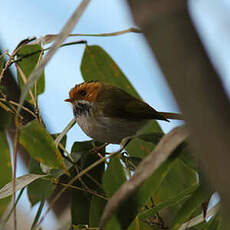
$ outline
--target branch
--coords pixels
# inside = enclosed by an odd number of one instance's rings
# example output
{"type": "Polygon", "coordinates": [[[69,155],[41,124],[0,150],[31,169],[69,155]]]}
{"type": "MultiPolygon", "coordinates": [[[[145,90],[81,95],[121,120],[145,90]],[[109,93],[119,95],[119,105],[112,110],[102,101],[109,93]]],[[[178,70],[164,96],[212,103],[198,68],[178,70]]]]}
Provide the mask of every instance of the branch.
{"type": "Polygon", "coordinates": [[[145,0],[141,1],[137,0],[130,0],[129,3],[136,23],[140,26],[146,37],[171,88],[182,112],[191,134],[191,140],[197,155],[201,160],[203,167],[212,183],[220,194],[225,211],[230,215],[230,180],[229,182],[230,169],[229,164],[230,160],[230,156],[229,152],[230,148],[230,105],[227,97],[218,75],[212,65],[194,27],[188,12],[187,1],[183,0],[174,0],[151,1],[145,0]]]}

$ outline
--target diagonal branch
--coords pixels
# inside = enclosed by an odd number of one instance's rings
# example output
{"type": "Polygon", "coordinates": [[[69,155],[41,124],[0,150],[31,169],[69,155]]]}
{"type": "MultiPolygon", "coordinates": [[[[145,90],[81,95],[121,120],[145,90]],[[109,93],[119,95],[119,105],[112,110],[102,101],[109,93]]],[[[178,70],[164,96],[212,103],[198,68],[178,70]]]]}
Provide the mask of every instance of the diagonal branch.
{"type": "Polygon", "coordinates": [[[230,183],[229,179],[230,171],[229,165],[230,159],[230,104],[218,75],[211,63],[195,29],[189,14],[186,0],[172,0],[153,1],[145,0],[141,1],[135,0],[130,0],[129,3],[136,23],[140,26],[146,37],[173,92],[191,133],[191,140],[197,155],[201,160],[203,167],[212,183],[220,194],[223,206],[228,216],[230,213],[230,183]]]}

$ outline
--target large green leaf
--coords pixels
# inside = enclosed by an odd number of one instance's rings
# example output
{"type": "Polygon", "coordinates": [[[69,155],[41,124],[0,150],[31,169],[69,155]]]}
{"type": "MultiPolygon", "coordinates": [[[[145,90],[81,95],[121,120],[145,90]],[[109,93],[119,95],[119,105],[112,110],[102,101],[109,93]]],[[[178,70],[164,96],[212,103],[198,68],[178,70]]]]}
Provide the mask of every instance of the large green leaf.
{"type": "MultiPolygon", "coordinates": [[[[184,163],[184,162],[177,158],[174,163],[170,170],[158,189],[157,192],[154,193],[153,198],[155,205],[157,205],[165,201],[174,197],[185,190],[189,189],[190,188],[198,183],[197,175],[196,171],[192,169],[184,163]]],[[[176,206],[170,207],[164,210],[163,216],[162,216],[169,226],[171,223],[177,212],[182,207],[183,203],[184,202],[179,202],[176,206]]]]}
{"type": "Polygon", "coordinates": [[[170,158],[163,162],[162,165],[141,185],[137,192],[137,200],[138,208],[140,208],[145,205],[154,194],[159,188],[161,184],[162,183],[172,167],[173,167],[175,159],[174,158],[170,158]]]}
{"type": "MultiPolygon", "coordinates": [[[[1,164],[0,171],[0,188],[1,188],[6,184],[12,180],[12,172],[10,156],[10,152],[8,144],[5,133],[1,131],[0,132],[0,160],[1,164]]],[[[0,200],[0,219],[3,213],[6,209],[10,202],[10,198],[5,198],[0,200]]]]}
{"type": "Polygon", "coordinates": [[[83,77],[85,81],[96,80],[97,80],[109,83],[119,87],[123,89],[134,96],[138,97],[140,98],[136,91],[124,74],[120,69],[118,66],[105,50],[99,46],[94,45],[92,46],[86,46],[81,65],[81,70],[83,77]]]}
{"type": "MultiPolygon", "coordinates": [[[[163,181],[164,181],[168,174],[171,170],[177,163],[178,156],[180,157],[181,153],[182,155],[183,148],[180,147],[184,144],[182,144],[177,147],[173,154],[164,162],[163,162],[157,170],[140,186],[137,192],[137,200],[138,208],[140,208],[144,206],[156,192],[160,187],[163,181]]],[[[166,200],[162,200],[162,202],[168,200],[168,196],[166,200]]],[[[157,137],[157,139],[159,135],[158,133],[157,137]]]]}
{"type": "Polygon", "coordinates": [[[196,213],[196,215],[202,212],[202,204],[209,201],[210,198],[212,194],[212,192],[208,184],[202,180],[199,182],[201,182],[198,188],[197,189],[187,201],[186,201],[178,212],[173,221],[172,228],[174,230],[178,229],[180,225],[184,223],[189,220],[190,216],[191,218],[193,214],[198,208],[198,213],[196,213]]]}
{"type": "Polygon", "coordinates": [[[106,202],[107,201],[99,197],[95,196],[93,196],[91,200],[90,207],[89,223],[89,227],[95,227],[95,228],[99,226],[101,215],[102,217],[103,210],[105,206],[106,202]]]}
{"type": "Polygon", "coordinates": [[[152,208],[149,209],[145,211],[140,213],[138,216],[139,219],[143,221],[144,221],[149,218],[153,217],[155,215],[160,211],[165,208],[173,206],[179,203],[183,202],[189,198],[193,192],[197,189],[198,185],[194,185],[190,187],[189,188],[184,190],[174,197],[162,202],[158,204],[152,208]]]}
{"type": "MultiPolygon", "coordinates": [[[[24,79],[23,81],[24,76],[26,78],[25,80],[27,81],[29,76],[41,60],[43,54],[43,50],[41,46],[42,45],[36,44],[34,45],[26,45],[21,48],[17,54],[17,58],[21,60],[17,62],[17,63],[22,71],[23,73],[22,75],[19,70],[18,73],[18,78],[20,85],[21,88],[23,88],[25,84],[24,79]]],[[[44,71],[43,71],[41,76],[32,89],[32,92],[34,96],[38,95],[44,92],[45,84],[45,80],[44,71]]],[[[28,95],[26,99],[30,101],[31,103],[31,97],[29,96],[28,95]]]]}
{"type": "Polygon", "coordinates": [[[63,159],[59,151],[56,147],[54,143],[53,139],[46,129],[41,125],[39,123],[36,119],[20,129],[19,143],[24,146],[24,147],[31,156],[31,157],[40,162],[52,168],[59,168],[64,167],[63,159]]]}

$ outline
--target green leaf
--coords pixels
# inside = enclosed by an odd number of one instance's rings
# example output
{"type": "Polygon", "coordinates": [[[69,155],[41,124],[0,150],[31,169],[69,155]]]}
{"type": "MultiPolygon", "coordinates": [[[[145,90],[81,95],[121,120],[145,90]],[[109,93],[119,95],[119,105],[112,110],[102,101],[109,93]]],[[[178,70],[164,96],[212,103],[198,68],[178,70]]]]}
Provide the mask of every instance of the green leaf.
{"type": "MultiPolygon", "coordinates": [[[[126,178],[123,167],[121,164],[119,156],[117,156],[109,160],[109,161],[108,167],[104,174],[103,179],[103,186],[107,196],[111,197],[117,190],[126,180],[126,178]]],[[[125,201],[121,204],[120,204],[116,213],[116,215],[117,219],[122,227],[122,229],[126,229],[128,227],[135,217],[137,213],[136,194],[134,194],[131,196],[125,201]],[[129,213],[128,215],[126,214],[129,213]]],[[[107,224],[105,229],[109,229],[107,226],[110,226],[110,224],[107,224]]],[[[111,222],[111,218],[108,222],[109,223],[111,222]]]]}
{"type": "MultiPolygon", "coordinates": [[[[28,78],[32,72],[39,63],[41,60],[43,54],[43,50],[41,46],[42,45],[36,44],[34,45],[26,45],[21,48],[17,54],[17,58],[22,60],[17,62],[17,63],[22,71],[23,73],[22,75],[19,70],[18,73],[18,80],[20,84],[21,89],[23,89],[25,85],[24,79],[23,81],[24,76],[27,83],[28,78]]],[[[40,94],[44,92],[45,86],[45,80],[44,71],[43,71],[41,76],[32,89],[32,92],[35,97],[40,94]]],[[[25,98],[31,102],[31,99],[29,95],[25,98]]]]}
{"type": "Polygon", "coordinates": [[[156,145],[164,135],[162,132],[153,132],[149,133],[146,133],[138,135],[137,138],[143,140],[147,142],[150,142],[156,145]]]}
{"type": "Polygon", "coordinates": [[[24,146],[24,147],[31,156],[31,157],[40,162],[52,168],[64,168],[63,160],[61,155],[59,151],[56,147],[54,143],[53,139],[46,129],[41,125],[40,125],[38,121],[34,120],[21,128],[20,130],[19,143],[24,146]]]}
{"type": "Polygon", "coordinates": [[[118,66],[105,50],[99,46],[94,45],[92,46],[86,46],[83,56],[81,66],[81,72],[85,81],[96,80],[97,80],[109,83],[114,85],[123,89],[127,92],[139,98],[140,98],[136,91],[124,74],[120,69],[118,66]]]}
{"type": "Polygon", "coordinates": [[[138,137],[133,139],[128,145],[126,148],[126,150],[129,154],[130,156],[143,158],[148,155],[151,151],[153,151],[160,138],[161,133],[163,134],[161,129],[157,122],[153,120],[152,120],[148,122],[148,123],[143,129],[138,132],[138,137]],[[153,136],[154,141],[149,141],[150,139],[150,135],[153,133],[157,134],[157,138],[155,135],[155,137],[153,136]]]}
{"type": "MultiPolygon", "coordinates": [[[[30,202],[32,206],[33,206],[39,202],[42,201],[50,196],[54,190],[56,186],[51,181],[42,179],[39,179],[35,181],[28,185],[27,190],[27,194],[30,202]]],[[[32,159],[31,160],[29,170],[30,173],[39,174],[43,174],[43,173],[40,167],[40,163],[32,159]]]]}
{"type": "MultiPolygon", "coordinates": [[[[81,191],[75,190],[71,190],[71,210],[72,224],[83,224],[88,225],[89,223],[89,219],[90,201],[90,196],[88,193],[81,191]]],[[[72,185],[80,186],[79,185],[79,183],[76,183],[72,185]]]]}
{"type": "MultiPolygon", "coordinates": [[[[1,131],[0,134],[0,163],[1,161],[0,173],[1,177],[0,178],[0,188],[1,188],[6,184],[11,181],[12,177],[12,170],[10,156],[10,152],[8,144],[5,133],[1,131]]],[[[10,198],[0,199],[0,218],[6,209],[9,204],[11,199],[10,198]]],[[[0,193],[1,195],[1,191],[0,193]]]]}
{"type": "MultiPolygon", "coordinates": [[[[16,179],[16,186],[15,191],[17,191],[25,187],[29,184],[38,179],[46,176],[47,175],[30,174],[26,174],[17,178],[16,179]]],[[[0,199],[2,199],[9,196],[13,194],[13,183],[12,181],[10,182],[0,189],[0,199]]]]}
{"type": "MultiPolygon", "coordinates": [[[[155,205],[157,205],[166,200],[170,199],[174,197],[186,189],[188,189],[195,185],[197,185],[198,181],[197,175],[196,171],[192,169],[185,164],[181,160],[177,158],[167,175],[161,184],[161,185],[157,191],[154,195],[153,198],[155,205]]],[[[167,208],[166,214],[161,218],[163,218],[170,224],[175,216],[177,212],[181,207],[184,203],[178,203],[178,205],[173,207],[174,208],[167,208]]]]}
{"type": "Polygon", "coordinates": [[[137,216],[129,227],[128,230],[151,230],[155,229],[154,227],[149,224],[145,222],[142,221],[141,222],[137,216]]]}
{"type": "Polygon", "coordinates": [[[4,131],[9,125],[11,120],[11,116],[9,112],[7,112],[0,107],[0,131],[4,131]]]}
{"type": "Polygon", "coordinates": [[[119,156],[117,156],[111,159],[105,172],[103,178],[103,186],[106,193],[108,197],[111,197],[116,191],[126,180],[126,178],[124,170],[122,165],[121,164],[119,156]]]}
{"type": "Polygon", "coordinates": [[[159,188],[162,183],[172,167],[174,166],[175,160],[173,157],[171,157],[166,160],[166,161],[162,163],[160,167],[141,185],[137,192],[137,200],[138,208],[140,208],[145,205],[154,194],[159,188]]]}
{"type": "Polygon", "coordinates": [[[100,219],[102,215],[104,207],[105,207],[106,202],[107,201],[99,197],[95,196],[93,196],[91,200],[90,206],[89,227],[98,227],[100,222],[100,219]]]}
{"type": "Polygon", "coordinates": [[[197,171],[198,169],[198,159],[195,159],[195,158],[190,148],[191,148],[189,144],[190,143],[184,142],[182,146],[181,151],[179,158],[188,166],[197,171]]]}
{"type": "Polygon", "coordinates": [[[212,193],[209,187],[206,183],[201,183],[197,189],[192,195],[184,204],[179,211],[175,217],[173,221],[172,228],[173,229],[175,230],[179,228],[179,226],[189,220],[189,219],[198,208],[199,212],[202,212],[202,204],[205,202],[209,201],[210,197],[211,197],[212,193]]]}
{"type": "Polygon", "coordinates": [[[122,230],[122,228],[119,223],[116,217],[117,216],[113,216],[106,224],[104,228],[104,230],[122,230]]]}
{"type": "Polygon", "coordinates": [[[145,211],[140,213],[138,217],[141,221],[145,221],[148,218],[152,217],[158,213],[160,211],[165,208],[173,206],[179,203],[183,202],[189,198],[193,192],[197,189],[198,185],[194,185],[190,187],[181,192],[177,195],[174,197],[162,202],[158,204],[154,207],[145,211]]]}

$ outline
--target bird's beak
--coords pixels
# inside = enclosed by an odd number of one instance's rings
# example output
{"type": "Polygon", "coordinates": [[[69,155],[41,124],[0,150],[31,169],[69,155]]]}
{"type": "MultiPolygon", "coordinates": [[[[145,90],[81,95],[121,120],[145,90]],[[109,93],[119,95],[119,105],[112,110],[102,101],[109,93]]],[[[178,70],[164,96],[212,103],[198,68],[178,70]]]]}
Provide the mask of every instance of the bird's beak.
{"type": "Polygon", "coordinates": [[[66,99],[64,101],[72,103],[74,101],[70,98],[66,99]]]}

